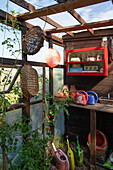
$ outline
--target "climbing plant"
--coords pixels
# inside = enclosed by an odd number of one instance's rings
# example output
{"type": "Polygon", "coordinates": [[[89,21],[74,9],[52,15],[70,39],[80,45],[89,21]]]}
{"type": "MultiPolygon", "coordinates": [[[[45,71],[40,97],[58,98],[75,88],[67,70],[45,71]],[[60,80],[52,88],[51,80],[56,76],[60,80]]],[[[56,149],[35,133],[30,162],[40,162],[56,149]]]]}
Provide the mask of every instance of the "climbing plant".
{"type": "MultiPolygon", "coordinates": [[[[6,158],[8,162],[10,162],[7,154],[9,152],[16,151],[16,147],[18,140],[18,138],[16,138],[16,133],[14,129],[13,125],[12,125],[6,121],[6,112],[8,108],[9,110],[9,103],[6,96],[5,92],[7,87],[8,87],[11,82],[12,78],[12,74],[13,68],[9,69],[10,70],[2,68],[0,69],[1,83],[3,84],[2,91],[0,97],[0,145],[2,149],[3,159],[3,169],[6,169],[6,158]]],[[[16,63],[16,61],[19,56],[21,53],[21,48],[20,41],[18,37],[19,32],[16,30],[21,30],[20,23],[14,20],[15,11],[11,11],[12,17],[10,20],[5,20],[1,26],[0,24],[0,32],[1,30],[4,34],[5,35],[7,30],[9,33],[12,32],[14,36],[14,38],[10,37],[6,38],[2,43],[3,49],[5,45],[5,48],[8,50],[9,54],[15,58],[15,61],[14,66],[16,63]],[[8,27],[7,24],[10,23],[11,27],[8,27]],[[17,47],[17,43],[18,45],[18,49],[17,47]]],[[[10,98],[12,97],[11,95],[10,98]]],[[[5,36],[3,37],[5,38],[5,36]]]]}
{"type": "MultiPolygon", "coordinates": [[[[32,126],[30,125],[31,121],[32,120],[25,117],[25,116],[18,119],[11,124],[6,120],[6,112],[9,108],[9,104],[8,101],[11,101],[12,96],[11,93],[7,97],[5,93],[6,89],[6,88],[11,82],[12,76],[11,74],[13,70],[13,68],[12,67],[9,71],[3,68],[0,70],[0,74],[4,76],[3,77],[1,81],[3,85],[2,91],[0,97],[0,103],[1,107],[0,112],[0,145],[2,149],[3,159],[3,169],[5,170],[6,168],[6,159],[8,164],[8,169],[14,170],[18,169],[29,170],[37,170],[35,169],[44,170],[49,170],[49,164],[51,160],[47,152],[49,145],[48,145],[51,138],[51,137],[50,130],[49,132],[47,128],[45,132],[46,136],[43,141],[42,134],[42,133],[41,129],[38,129],[32,130],[32,126]],[[21,155],[21,156],[18,163],[14,164],[14,162],[9,160],[8,155],[8,154],[12,152],[16,152],[19,139],[19,136],[22,136],[22,146],[18,154],[21,155]]],[[[4,25],[1,26],[0,29],[3,33],[6,29],[8,32],[12,31],[15,37],[16,38],[8,38],[1,43],[4,47],[5,45],[8,50],[11,56],[15,57],[15,61],[14,65],[16,65],[16,61],[21,53],[21,47],[20,42],[18,36],[18,31],[15,30],[15,28],[19,30],[21,29],[19,24],[21,24],[19,22],[15,21],[13,17],[15,13],[16,12],[12,11],[12,19],[8,21],[8,23],[10,23],[12,27],[10,28],[4,25]],[[18,49],[14,49],[14,44],[15,46],[17,41],[18,45],[18,49]]],[[[12,92],[22,98],[22,94],[20,88],[20,84],[16,85],[14,85],[10,92],[12,92]]],[[[7,24],[6,20],[2,23],[7,24]]]]}

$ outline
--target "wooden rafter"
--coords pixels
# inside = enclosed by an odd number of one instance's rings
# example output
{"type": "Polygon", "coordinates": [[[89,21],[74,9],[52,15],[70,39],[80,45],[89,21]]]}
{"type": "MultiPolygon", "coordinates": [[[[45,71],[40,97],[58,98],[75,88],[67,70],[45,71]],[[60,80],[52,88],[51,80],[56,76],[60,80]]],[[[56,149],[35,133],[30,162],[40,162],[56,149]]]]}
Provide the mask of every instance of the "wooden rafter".
{"type": "MultiPolygon", "coordinates": [[[[65,28],[48,17],[44,16],[41,17],[39,17],[39,18],[48,23],[52,25],[53,26],[57,27],[58,28],[65,28]]],[[[74,37],[74,33],[70,32],[67,32],[67,34],[72,35],[70,36],[74,37]]]]}
{"type": "Polygon", "coordinates": [[[60,29],[62,28],[57,29],[53,29],[45,30],[46,32],[51,33],[59,33],[69,31],[75,31],[87,29],[96,28],[109,26],[113,26],[113,19],[109,20],[101,21],[97,22],[87,23],[83,25],[75,25],[67,27],[64,28],[66,29],[60,29]]]}
{"type": "MultiPolygon", "coordinates": [[[[86,23],[84,19],[73,9],[73,10],[68,11],[68,10],[67,8],[68,13],[70,13],[77,21],[83,25],[86,23]]],[[[94,31],[91,29],[87,30],[93,35],[94,35],[94,31]]],[[[60,1],[60,0],[58,2],[59,4],[65,2],[65,0],[60,1]]]]}
{"type": "Polygon", "coordinates": [[[46,7],[30,12],[24,13],[17,16],[18,17],[24,20],[33,19],[37,17],[40,17],[54,14],[67,11],[68,10],[66,9],[71,10],[87,6],[92,5],[103,2],[107,1],[111,1],[109,0],[75,0],[71,1],[67,1],[69,2],[59,4],[46,7]]]}
{"type": "MultiPolygon", "coordinates": [[[[25,9],[29,10],[30,11],[35,11],[36,10],[34,6],[29,3],[25,2],[27,1],[21,0],[9,0],[20,6],[24,8],[25,9]]],[[[53,26],[57,28],[65,28],[48,17],[44,16],[41,17],[39,17],[39,18],[53,26]]],[[[66,33],[74,37],[74,33],[70,32],[68,32],[66,33]]]]}
{"type": "MultiPolygon", "coordinates": [[[[71,11],[68,11],[77,21],[81,23],[81,25],[84,25],[86,23],[84,19],[74,10],[69,10],[71,11]]],[[[89,33],[90,31],[92,35],[93,34],[94,36],[94,30],[90,29],[88,29],[89,33]]]]}
{"type": "MultiPolygon", "coordinates": [[[[51,37],[53,41],[53,43],[59,45],[59,46],[63,46],[63,43],[62,38],[60,38],[54,35],[51,36],[51,37]]],[[[4,22],[2,21],[6,19],[6,12],[2,10],[0,10],[0,23],[4,22]]],[[[21,23],[23,27],[27,27],[28,29],[34,26],[34,25],[31,24],[27,22],[21,22],[21,23]]],[[[8,13],[7,14],[7,18],[8,20],[12,19],[12,15],[8,13]]],[[[46,32],[44,31],[45,38],[48,42],[49,38],[46,32]]],[[[15,20],[18,20],[16,19],[18,18],[14,17],[15,20]]],[[[10,23],[8,25],[12,26],[10,24],[10,23]]]]}
{"type": "Polygon", "coordinates": [[[25,9],[29,10],[30,11],[34,11],[35,9],[35,7],[31,4],[23,0],[9,0],[20,6],[24,8],[25,9]]]}
{"type": "MultiPolygon", "coordinates": [[[[10,65],[13,65],[14,66],[15,63],[18,65],[23,65],[24,64],[24,61],[22,60],[17,59],[15,60],[15,59],[10,59],[10,58],[3,58],[3,57],[0,57],[0,64],[2,64],[2,65],[9,65],[10,66],[10,65]],[[16,61],[16,62],[15,62],[16,61]]],[[[49,67],[47,64],[47,63],[42,63],[43,62],[27,61],[27,63],[29,63],[30,65],[32,65],[32,66],[38,66],[38,67],[49,67]]],[[[64,65],[58,65],[58,66],[56,66],[56,68],[64,68],[64,65]]],[[[16,65],[15,66],[16,66],[16,65]]]]}

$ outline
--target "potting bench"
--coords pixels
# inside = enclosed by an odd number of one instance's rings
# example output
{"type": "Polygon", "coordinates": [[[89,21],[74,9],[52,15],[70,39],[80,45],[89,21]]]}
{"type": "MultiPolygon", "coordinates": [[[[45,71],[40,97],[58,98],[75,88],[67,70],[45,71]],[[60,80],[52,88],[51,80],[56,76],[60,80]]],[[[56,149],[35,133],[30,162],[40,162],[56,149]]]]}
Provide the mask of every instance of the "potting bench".
{"type": "Polygon", "coordinates": [[[90,126],[91,138],[91,142],[90,157],[90,170],[94,170],[95,169],[96,161],[96,112],[98,111],[100,112],[113,113],[113,105],[112,105],[97,103],[94,105],[79,105],[72,103],[69,104],[70,107],[74,107],[83,109],[87,109],[90,110],[90,126]]]}

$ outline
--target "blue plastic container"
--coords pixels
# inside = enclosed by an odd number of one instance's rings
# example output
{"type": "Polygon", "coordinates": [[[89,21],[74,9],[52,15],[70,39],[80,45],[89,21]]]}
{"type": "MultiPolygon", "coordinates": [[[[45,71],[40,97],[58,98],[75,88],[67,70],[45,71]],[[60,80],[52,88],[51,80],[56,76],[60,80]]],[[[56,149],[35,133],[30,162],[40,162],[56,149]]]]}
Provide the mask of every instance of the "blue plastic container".
{"type": "Polygon", "coordinates": [[[83,70],[83,68],[81,67],[78,68],[78,67],[74,68],[69,68],[69,72],[82,72],[83,70]]]}

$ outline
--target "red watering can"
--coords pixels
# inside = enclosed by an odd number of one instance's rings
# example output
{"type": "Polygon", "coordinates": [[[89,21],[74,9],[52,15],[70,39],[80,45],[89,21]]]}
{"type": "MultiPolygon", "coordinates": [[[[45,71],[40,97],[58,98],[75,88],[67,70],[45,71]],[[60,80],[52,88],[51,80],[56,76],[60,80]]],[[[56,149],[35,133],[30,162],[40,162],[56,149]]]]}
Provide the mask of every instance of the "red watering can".
{"type": "Polygon", "coordinates": [[[81,90],[78,90],[76,96],[75,96],[73,92],[73,94],[76,104],[86,105],[88,100],[88,95],[85,91],[81,90]]]}

